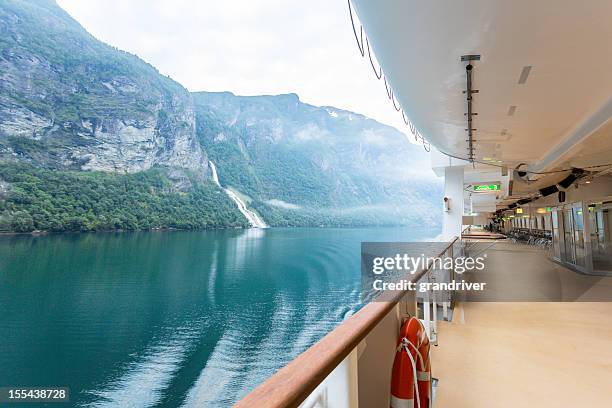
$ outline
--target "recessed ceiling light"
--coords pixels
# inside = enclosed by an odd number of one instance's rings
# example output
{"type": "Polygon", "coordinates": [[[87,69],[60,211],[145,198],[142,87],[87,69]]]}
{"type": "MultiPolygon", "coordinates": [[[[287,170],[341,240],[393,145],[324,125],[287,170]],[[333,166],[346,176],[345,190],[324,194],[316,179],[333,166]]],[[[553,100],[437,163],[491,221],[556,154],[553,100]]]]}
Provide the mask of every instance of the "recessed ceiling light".
{"type": "Polygon", "coordinates": [[[518,82],[518,84],[525,84],[527,80],[529,75],[532,68],[532,66],[526,66],[522,69],[518,82]]]}

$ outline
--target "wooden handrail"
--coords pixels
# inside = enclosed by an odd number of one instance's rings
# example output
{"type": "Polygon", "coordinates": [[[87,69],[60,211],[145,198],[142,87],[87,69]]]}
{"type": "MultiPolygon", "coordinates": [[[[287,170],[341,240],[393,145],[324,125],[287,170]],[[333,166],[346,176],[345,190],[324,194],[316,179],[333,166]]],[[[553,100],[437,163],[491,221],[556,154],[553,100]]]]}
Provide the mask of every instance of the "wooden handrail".
{"type": "MultiPolygon", "coordinates": [[[[405,292],[394,291],[387,302],[371,302],[338,326],[332,331],[277,372],[237,403],[233,408],[294,408],[299,406],[315,389],[383,319],[404,296],[405,292]]],[[[409,280],[418,281],[431,267],[431,262],[427,267],[412,276],[409,280]]],[[[455,237],[438,256],[442,255],[459,239],[455,237]]]]}

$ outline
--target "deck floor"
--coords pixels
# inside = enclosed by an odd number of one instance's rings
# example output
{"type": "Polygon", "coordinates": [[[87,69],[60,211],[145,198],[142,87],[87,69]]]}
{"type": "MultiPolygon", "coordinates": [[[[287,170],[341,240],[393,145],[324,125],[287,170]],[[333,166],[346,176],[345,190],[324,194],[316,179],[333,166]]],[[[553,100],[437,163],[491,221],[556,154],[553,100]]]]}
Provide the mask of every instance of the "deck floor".
{"type": "MultiPolygon", "coordinates": [[[[432,375],[439,379],[435,404],[435,408],[522,407],[554,407],[579,406],[612,407],[612,302],[589,303],[585,302],[464,302],[455,309],[452,322],[438,322],[439,345],[432,350],[432,375]]],[[[565,280],[597,280],[589,282],[587,290],[579,295],[578,299],[589,299],[590,295],[612,290],[612,278],[596,278],[578,275],[546,259],[543,253],[532,252],[530,257],[520,257],[526,248],[503,243],[497,251],[489,251],[491,261],[498,262],[498,266],[514,270],[525,265],[533,281],[529,288],[538,290],[539,285],[545,286],[539,275],[557,275],[565,280]],[[500,262],[510,255],[514,262],[500,262]]]]}

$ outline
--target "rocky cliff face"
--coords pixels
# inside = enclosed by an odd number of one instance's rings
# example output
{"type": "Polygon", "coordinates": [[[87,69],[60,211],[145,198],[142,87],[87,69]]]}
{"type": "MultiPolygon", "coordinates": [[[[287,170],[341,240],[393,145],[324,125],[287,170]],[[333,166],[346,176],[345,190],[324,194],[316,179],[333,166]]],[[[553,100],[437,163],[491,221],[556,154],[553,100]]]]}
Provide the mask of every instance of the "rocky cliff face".
{"type": "Polygon", "coordinates": [[[207,159],[195,136],[195,120],[191,95],[179,84],[159,74],[153,67],[136,57],[97,41],[53,1],[47,0],[28,1],[14,0],[0,0],[0,157],[16,159],[47,167],[126,172],[134,172],[148,169],[155,165],[187,169],[203,175],[208,173],[207,159]]]}

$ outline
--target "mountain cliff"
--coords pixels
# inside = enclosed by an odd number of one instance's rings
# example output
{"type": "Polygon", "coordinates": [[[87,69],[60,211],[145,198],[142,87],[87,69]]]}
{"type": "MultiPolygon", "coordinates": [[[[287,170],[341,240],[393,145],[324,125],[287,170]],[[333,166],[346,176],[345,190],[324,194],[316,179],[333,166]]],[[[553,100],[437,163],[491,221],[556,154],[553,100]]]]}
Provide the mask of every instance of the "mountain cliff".
{"type": "Polygon", "coordinates": [[[95,39],[53,1],[47,0],[26,1],[18,0],[0,0],[0,155],[4,157],[18,156],[20,160],[55,168],[131,172],[146,170],[156,165],[189,169],[207,174],[207,160],[194,135],[195,120],[190,94],[179,84],[159,74],[154,68],[137,57],[109,46],[95,39]]]}
{"type": "Polygon", "coordinates": [[[158,73],[156,69],[133,55],[116,49],[95,39],[52,0],[0,0],[0,231],[75,231],[165,228],[245,227],[249,225],[233,203],[210,179],[208,160],[196,137],[192,96],[180,84],[158,73]]]}
{"type": "Polygon", "coordinates": [[[192,93],[135,56],[96,40],[52,0],[0,0],[0,231],[66,231],[167,228],[243,227],[249,224],[236,203],[255,211],[271,226],[439,225],[437,207],[442,192],[439,183],[421,179],[419,168],[428,168],[427,157],[419,146],[411,145],[399,131],[352,112],[302,103],[296,94],[245,97],[226,92],[218,93],[192,93]],[[220,184],[213,183],[210,161],[216,165],[220,184]]]}

